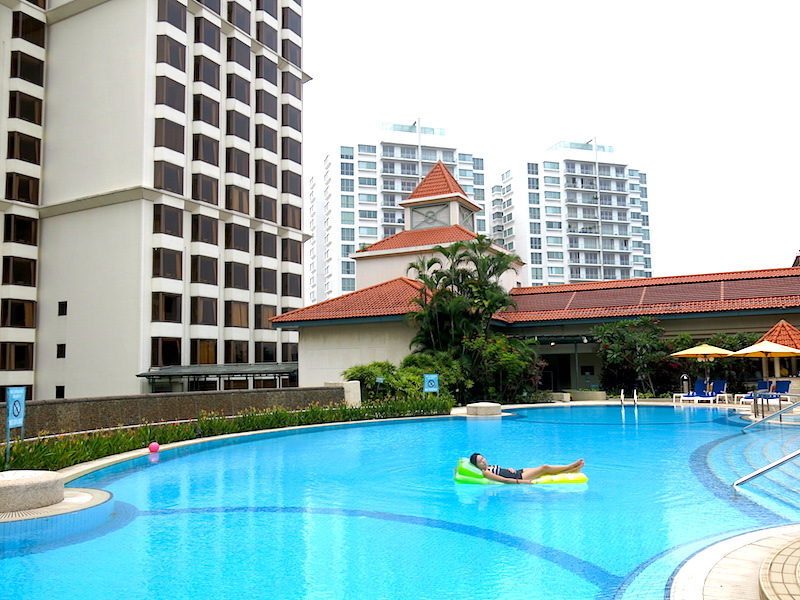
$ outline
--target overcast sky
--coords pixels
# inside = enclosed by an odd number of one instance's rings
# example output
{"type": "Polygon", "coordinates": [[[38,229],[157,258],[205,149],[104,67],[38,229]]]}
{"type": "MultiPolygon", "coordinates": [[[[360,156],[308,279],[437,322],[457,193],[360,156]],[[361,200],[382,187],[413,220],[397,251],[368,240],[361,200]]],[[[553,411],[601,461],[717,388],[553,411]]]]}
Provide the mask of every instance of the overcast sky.
{"type": "Polygon", "coordinates": [[[576,0],[405,0],[399,3],[376,0],[303,0],[304,70],[313,78],[304,87],[304,159],[306,178],[319,172],[321,159],[353,129],[377,131],[382,122],[412,123],[419,117],[424,125],[444,128],[462,150],[485,158],[487,189],[496,184],[511,160],[526,161],[560,140],[584,142],[594,137],[648,175],[654,276],[790,267],[800,248],[800,175],[800,112],[798,62],[800,55],[800,1],[682,1],[664,2],[576,0]]]}

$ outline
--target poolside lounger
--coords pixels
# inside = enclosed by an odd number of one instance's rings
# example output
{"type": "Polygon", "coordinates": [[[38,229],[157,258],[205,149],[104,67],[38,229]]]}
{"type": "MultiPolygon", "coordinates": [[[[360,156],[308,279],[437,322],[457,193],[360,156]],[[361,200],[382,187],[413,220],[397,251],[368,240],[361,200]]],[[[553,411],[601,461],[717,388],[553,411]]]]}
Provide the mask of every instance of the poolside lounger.
{"type": "Polygon", "coordinates": [[[750,392],[746,394],[736,394],[733,401],[741,403],[740,404],[745,402],[752,403],[754,399],[754,394],[758,392],[766,392],[770,389],[770,385],[768,381],[764,380],[759,380],[756,385],[755,390],[750,392]]]}

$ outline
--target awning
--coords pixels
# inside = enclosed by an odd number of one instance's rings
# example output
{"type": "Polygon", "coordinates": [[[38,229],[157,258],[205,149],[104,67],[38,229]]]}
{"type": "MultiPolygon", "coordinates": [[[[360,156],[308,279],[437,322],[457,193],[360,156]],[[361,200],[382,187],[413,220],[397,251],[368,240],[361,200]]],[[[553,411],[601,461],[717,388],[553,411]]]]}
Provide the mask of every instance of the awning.
{"type": "Polygon", "coordinates": [[[296,373],[298,369],[298,362],[285,362],[283,363],[230,364],[175,366],[157,367],[145,372],[136,375],[148,379],[177,378],[218,378],[242,376],[272,376],[296,373]]]}

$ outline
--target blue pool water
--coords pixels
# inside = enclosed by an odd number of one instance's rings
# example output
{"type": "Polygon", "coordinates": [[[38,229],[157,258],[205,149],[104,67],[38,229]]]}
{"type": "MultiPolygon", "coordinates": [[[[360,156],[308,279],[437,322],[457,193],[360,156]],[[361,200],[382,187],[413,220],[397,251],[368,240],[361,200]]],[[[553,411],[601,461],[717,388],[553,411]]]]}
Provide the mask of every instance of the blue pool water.
{"type": "Polygon", "coordinates": [[[24,540],[2,547],[0,598],[156,599],[197,600],[209,598],[332,599],[480,598],[485,599],[668,599],[668,581],[682,561],[709,544],[741,532],[800,520],[800,501],[795,492],[800,475],[791,465],[735,493],[729,484],[739,476],[800,446],[799,427],[767,427],[748,435],[739,432],[744,423],[727,409],[688,407],[567,407],[527,408],[511,419],[442,418],[346,425],[270,433],[166,451],[107,468],[72,482],[73,486],[103,488],[113,493],[114,513],[84,534],[25,545],[24,540]],[[585,459],[589,484],[522,486],[471,486],[452,482],[456,460],[478,450],[492,463],[518,467],[585,459]]]}

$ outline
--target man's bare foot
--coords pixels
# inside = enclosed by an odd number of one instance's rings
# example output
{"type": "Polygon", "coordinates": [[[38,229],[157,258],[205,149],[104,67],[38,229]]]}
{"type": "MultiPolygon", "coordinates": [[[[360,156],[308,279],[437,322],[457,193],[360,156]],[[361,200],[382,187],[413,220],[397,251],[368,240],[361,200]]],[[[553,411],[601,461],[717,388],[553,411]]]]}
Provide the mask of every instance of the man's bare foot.
{"type": "Polygon", "coordinates": [[[567,470],[564,472],[575,473],[580,472],[584,466],[584,459],[580,459],[569,465],[567,470]]]}

